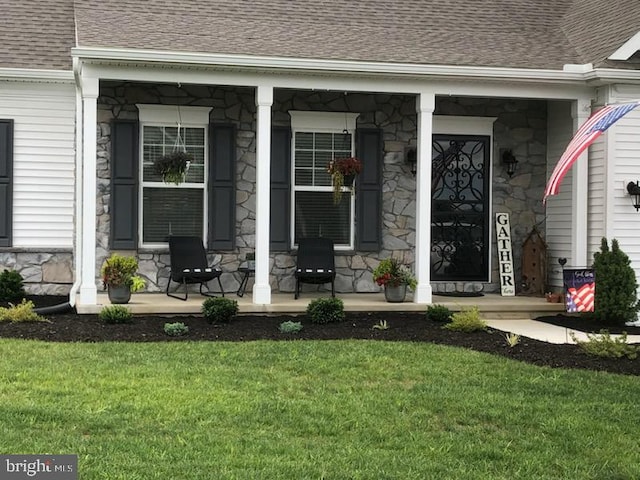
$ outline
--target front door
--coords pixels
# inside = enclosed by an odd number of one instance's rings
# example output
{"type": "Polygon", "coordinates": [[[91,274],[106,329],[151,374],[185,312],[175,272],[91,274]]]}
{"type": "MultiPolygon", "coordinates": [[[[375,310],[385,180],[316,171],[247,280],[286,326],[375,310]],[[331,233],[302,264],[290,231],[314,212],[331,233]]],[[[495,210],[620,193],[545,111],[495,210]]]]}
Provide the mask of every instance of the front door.
{"type": "Polygon", "coordinates": [[[489,281],[488,263],[489,241],[489,165],[490,137],[474,135],[433,135],[432,168],[431,279],[435,281],[489,281]]]}

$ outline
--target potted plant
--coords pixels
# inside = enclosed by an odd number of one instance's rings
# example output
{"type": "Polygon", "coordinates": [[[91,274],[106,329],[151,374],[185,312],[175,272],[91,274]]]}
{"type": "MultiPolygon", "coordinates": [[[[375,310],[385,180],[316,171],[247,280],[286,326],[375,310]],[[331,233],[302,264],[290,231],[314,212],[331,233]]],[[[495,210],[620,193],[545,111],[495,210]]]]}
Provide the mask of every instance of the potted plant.
{"type": "Polygon", "coordinates": [[[405,298],[407,285],[411,290],[415,290],[417,284],[417,280],[407,267],[403,265],[395,258],[383,259],[373,271],[374,280],[379,286],[384,286],[385,294],[385,299],[389,302],[403,302],[405,298]]]}
{"type": "Polygon", "coordinates": [[[190,164],[193,159],[193,156],[185,151],[175,151],[157,158],[154,162],[154,168],[155,172],[161,175],[165,183],[173,183],[177,185],[183,183],[190,164]]]}
{"type": "Polygon", "coordinates": [[[338,204],[342,198],[342,187],[344,186],[351,187],[356,175],[362,171],[362,163],[357,157],[347,157],[345,158],[337,158],[329,162],[327,169],[332,178],[334,204],[338,204]]]}
{"type": "Polygon", "coordinates": [[[140,291],[145,285],[145,281],[139,276],[135,275],[138,269],[138,261],[133,257],[125,256],[114,253],[104,262],[101,270],[101,274],[104,288],[108,290],[109,300],[114,304],[123,304],[128,303],[132,292],[140,291]]]}

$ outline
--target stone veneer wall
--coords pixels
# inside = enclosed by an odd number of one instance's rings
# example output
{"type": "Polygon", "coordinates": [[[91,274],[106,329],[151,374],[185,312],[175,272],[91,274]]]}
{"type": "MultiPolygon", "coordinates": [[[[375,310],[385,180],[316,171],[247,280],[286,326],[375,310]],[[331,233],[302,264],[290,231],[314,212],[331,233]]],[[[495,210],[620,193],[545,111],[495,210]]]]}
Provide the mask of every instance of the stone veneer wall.
{"type": "MultiPolygon", "coordinates": [[[[380,289],[373,281],[371,272],[380,259],[393,256],[413,267],[415,239],[415,181],[405,160],[406,148],[416,144],[416,128],[415,97],[407,95],[365,94],[283,90],[276,90],[274,97],[273,125],[289,125],[288,110],[346,111],[359,112],[358,127],[378,127],[384,131],[383,246],[379,253],[338,253],[336,257],[337,274],[336,286],[337,292],[375,292],[380,289]]],[[[109,253],[110,120],[138,118],[135,103],[212,106],[211,121],[235,123],[237,130],[237,202],[236,249],[232,252],[218,252],[210,254],[210,262],[219,263],[225,273],[222,278],[225,291],[236,291],[240,278],[236,271],[245,254],[253,249],[255,242],[255,101],[253,89],[198,86],[145,85],[128,83],[102,83],[98,115],[98,172],[97,271],[109,253]]],[[[492,164],[492,212],[509,212],[511,216],[516,278],[520,278],[521,244],[536,223],[543,230],[544,210],[540,201],[546,178],[546,101],[467,98],[437,98],[435,115],[462,115],[495,117],[492,164]],[[519,161],[517,173],[510,180],[504,172],[498,154],[500,148],[511,148],[519,161]]],[[[139,250],[140,272],[148,281],[147,291],[163,291],[166,287],[169,263],[168,252],[139,250]]],[[[274,292],[293,292],[295,256],[288,252],[272,252],[270,261],[271,273],[270,281],[274,292]]],[[[496,254],[492,238],[492,282],[484,285],[446,283],[433,283],[434,291],[475,290],[482,288],[486,291],[499,291],[496,254]]]]}
{"type": "Polygon", "coordinates": [[[19,272],[23,277],[25,290],[28,294],[37,295],[68,295],[73,281],[73,260],[71,251],[57,250],[44,252],[27,250],[9,249],[10,251],[0,252],[0,271],[7,269],[19,272]]]}

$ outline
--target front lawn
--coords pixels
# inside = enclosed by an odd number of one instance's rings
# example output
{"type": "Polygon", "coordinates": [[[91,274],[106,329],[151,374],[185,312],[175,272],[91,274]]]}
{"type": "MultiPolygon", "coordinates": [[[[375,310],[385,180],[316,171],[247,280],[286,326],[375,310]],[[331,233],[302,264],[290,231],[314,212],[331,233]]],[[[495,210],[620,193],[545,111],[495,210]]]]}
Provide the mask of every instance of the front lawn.
{"type": "Polygon", "coordinates": [[[637,410],[640,388],[639,378],[603,373],[542,368],[467,350],[424,343],[351,341],[123,343],[52,343],[0,339],[0,452],[78,454],[81,479],[416,479],[420,478],[491,479],[640,479],[640,417],[637,410]]]}

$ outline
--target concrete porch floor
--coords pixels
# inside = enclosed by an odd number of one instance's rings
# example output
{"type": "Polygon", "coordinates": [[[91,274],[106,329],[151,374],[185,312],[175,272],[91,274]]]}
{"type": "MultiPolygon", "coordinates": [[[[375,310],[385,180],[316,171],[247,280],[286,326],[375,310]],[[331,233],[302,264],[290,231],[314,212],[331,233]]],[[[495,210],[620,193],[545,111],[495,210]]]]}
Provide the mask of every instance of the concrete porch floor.
{"type": "MultiPolygon", "coordinates": [[[[466,307],[478,306],[484,318],[504,319],[531,318],[542,315],[559,313],[565,310],[563,305],[546,302],[545,298],[524,296],[504,297],[498,294],[486,294],[480,297],[455,297],[434,295],[432,304],[444,305],[454,312],[466,307]]],[[[163,293],[137,293],[132,295],[131,299],[127,306],[134,314],[166,314],[174,315],[199,313],[203,302],[207,298],[196,293],[190,293],[187,302],[170,297],[163,293]]],[[[240,314],[262,313],[266,314],[273,313],[304,314],[311,299],[330,296],[329,292],[303,292],[297,301],[292,293],[272,294],[272,303],[268,305],[257,305],[252,303],[252,295],[249,291],[241,298],[234,293],[226,293],[226,297],[237,301],[240,314]]],[[[343,300],[345,311],[396,311],[419,312],[426,311],[427,305],[413,303],[410,293],[404,303],[386,303],[383,293],[339,293],[335,296],[343,300]]],[[[76,305],[77,313],[98,313],[103,306],[110,304],[106,293],[98,293],[98,305],[76,305]]]]}
{"type": "MultiPolygon", "coordinates": [[[[574,343],[571,332],[580,340],[587,340],[586,333],[532,320],[538,316],[558,314],[564,312],[564,304],[548,303],[545,298],[524,296],[504,297],[498,294],[486,294],[481,297],[455,297],[434,295],[432,303],[446,306],[454,312],[467,307],[478,306],[482,316],[490,327],[501,331],[514,333],[522,336],[556,344],[574,343]]],[[[207,298],[191,292],[187,301],[172,298],[162,293],[142,293],[133,295],[127,307],[135,314],[188,315],[200,313],[202,302],[207,298]]],[[[315,298],[329,295],[325,292],[304,293],[295,301],[293,294],[273,294],[271,305],[253,305],[251,292],[247,292],[244,297],[238,297],[234,292],[225,296],[238,301],[240,314],[304,314],[309,302],[315,298]]],[[[425,312],[428,305],[414,304],[409,295],[404,303],[386,303],[383,293],[359,293],[357,294],[337,294],[337,298],[343,299],[345,311],[358,312],[367,311],[390,312],[425,312]]],[[[98,298],[98,305],[76,305],[77,312],[83,314],[98,313],[102,307],[110,304],[107,294],[99,293],[98,298]]],[[[640,343],[640,335],[629,335],[627,341],[631,343],[640,343]]]]}

